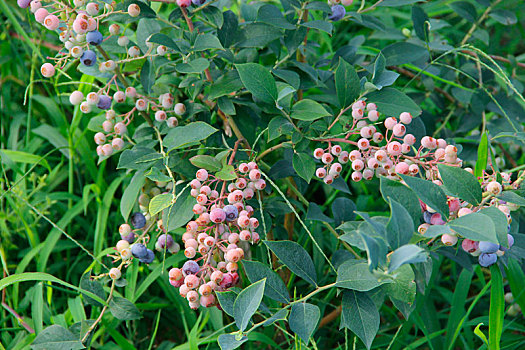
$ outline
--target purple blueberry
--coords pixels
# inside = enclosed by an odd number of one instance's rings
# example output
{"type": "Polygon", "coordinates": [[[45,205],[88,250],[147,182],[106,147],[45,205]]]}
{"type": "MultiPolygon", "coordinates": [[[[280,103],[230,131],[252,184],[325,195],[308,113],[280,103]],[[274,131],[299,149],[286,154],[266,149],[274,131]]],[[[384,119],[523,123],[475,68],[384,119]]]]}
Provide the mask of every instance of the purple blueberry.
{"type": "Polygon", "coordinates": [[[158,238],[155,246],[158,251],[162,251],[163,249],[167,249],[171,247],[173,245],[174,241],[171,235],[165,234],[163,234],[158,237],[158,238]]]}
{"type": "Polygon", "coordinates": [[[97,104],[97,106],[99,109],[106,110],[110,109],[112,100],[111,99],[109,96],[105,95],[101,95],[97,104]]]}
{"type": "Polygon", "coordinates": [[[495,253],[482,253],[481,255],[480,253],[478,260],[480,265],[484,267],[487,267],[496,263],[498,257],[497,256],[495,253]]]}
{"type": "Polygon", "coordinates": [[[85,65],[86,66],[93,66],[96,62],[96,55],[94,51],[90,50],[86,50],[82,55],[80,59],[81,63],[85,65]]]}
{"type": "Polygon", "coordinates": [[[144,215],[142,213],[138,212],[132,214],[130,221],[133,226],[137,229],[141,229],[145,227],[146,223],[146,219],[144,215]]]}
{"type": "Polygon", "coordinates": [[[17,0],[17,3],[20,8],[25,8],[29,7],[29,6],[31,2],[31,0],[17,0]]]}
{"type": "Polygon", "coordinates": [[[494,253],[499,250],[499,245],[491,242],[485,241],[480,241],[479,244],[479,248],[482,253],[494,253]]]}
{"type": "Polygon", "coordinates": [[[127,235],[121,235],[121,238],[124,240],[128,241],[130,244],[134,242],[135,236],[134,232],[131,232],[127,235]]]}
{"type": "Polygon", "coordinates": [[[429,211],[425,211],[424,210],[423,215],[424,222],[429,224],[431,223],[432,213],[428,212],[429,211]]]}
{"type": "Polygon", "coordinates": [[[140,259],[139,260],[144,263],[148,264],[152,263],[155,257],[154,252],[152,250],[148,249],[146,251],[146,256],[140,259]]]}
{"type": "Polygon", "coordinates": [[[327,18],[330,20],[334,21],[338,21],[342,19],[345,16],[346,12],[344,6],[340,5],[336,5],[331,8],[332,12],[332,14],[327,18]]]}
{"type": "Polygon", "coordinates": [[[100,44],[103,40],[103,35],[97,30],[89,32],[86,35],[86,40],[90,45],[94,45],[95,46],[100,44]]]}
{"type": "Polygon", "coordinates": [[[238,218],[238,208],[233,205],[225,205],[223,209],[226,215],[226,220],[228,221],[232,221],[238,218]]]}
{"type": "Polygon", "coordinates": [[[514,237],[512,235],[508,234],[507,237],[508,235],[508,240],[509,248],[513,246],[514,244],[514,237]]]}
{"type": "Polygon", "coordinates": [[[198,273],[200,269],[200,266],[196,262],[192,260],[189,260],[185,262],[182,268],[184,275],[188,275],[192,274],[194,275],[198,273]]]}
{"type": "Polygon", "coordinates": [[[193,5],[198,6],[202,5],[207,1],[205,0],[192,0],[193,5]]]}
{"type": "Polygon", "coordinates": [[[148,253],[148,250],[145,245],[140,243],[136,243],[131,246],[131,252],[133,256],[139,259],[143,259],[147,257],[148,253]]]}

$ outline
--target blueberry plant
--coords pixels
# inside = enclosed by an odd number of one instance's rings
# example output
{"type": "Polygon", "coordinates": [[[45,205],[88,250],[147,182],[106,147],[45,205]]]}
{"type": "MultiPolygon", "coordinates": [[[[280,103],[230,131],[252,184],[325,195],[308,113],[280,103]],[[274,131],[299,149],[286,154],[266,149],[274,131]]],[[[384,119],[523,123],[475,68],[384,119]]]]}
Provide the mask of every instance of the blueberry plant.
{"type": "MultiPolygon", "coordinates": [[[[1,147],[4,197],[33,211],[42,224],[26,230],[39,231],[49,223],[53,229],[42,247],[27,256],[13,274],[4,253],[3,306],[28,331],[1,335],[8,348],[112,348],[153,348],[156,336],[162,349],[182,344],[180,335],[189,337],[189,348],[323,348],[416,348],[423,345],[431,349],[523,347],[523,329],[525,236],[521,233],[525,201],[524,128],[523,65],[513,53],[501,57],[492,31],[514,30],[520,5],[494,0],[444,2],[411,0],[339,1],[282,0],[273,2],[212,0],[97,1],[83,0],[20,0],[0,6],[15,30],[6,34],[34,47],[29,95],[42,84],[48,96],[41,104],[53,107],[44,112],[67,114],[68,138],[46,123],[34,130],[40,141],[24,151],[1,147]],[[60,153],[69,160],[69,210],[76,216],[86,212],[94,195],[103,203],[94,228],[87,218],[83,227],[71,227],[70,219],[54,223],[52,206],[43,207],[20,182],[43,166],[54,181],[59,181],[45,159],[60,153]],[[44,268],[61,235],[79,251],[82,277],[59,278],[44,268]],[[25,322],[19,313],[25,309],[5,302],[6,287],[25,281],[42,281],[31,290],[31,322],[25,322]],[[112,176],[110,185],[84,186],[79,204],[73,207],[76,174],[96,171],[98,166],[112,176]],[[44,287],[76,292],[60,318],[42,297],[44,287]],[[438,290],[451,305],[449,322],[441,326],[431,290],[438,290]],[[40,147],[43,139],[55,148],[41,158],[27,153],[40,147]],[[175,329],[180,314],[191,314],[192,325],[184,321],[185,333],[175,329]],[[38,273],[23,272],[34,255],[39,256],[38,273]],[[156,320],[144,322],[143,313],[159,309],[156,320]],[[196,336],[206,322],[213,322],[213,331],[196,336]],[[155,296],[148,305],[137,301],[145,292],[155,296]],[[160,328],[169,336],[158,334],[162,308],[169,313],[160,328]],[[412,332],[415,338],[411,344],[401,339],[412,332]],[[79,232],[89,235],[95,229],[94,239],[84,239],[79,232]],[[474,275],[481,288],[470,288],[474,275]]],[[[69,269],[69,253],[61,269],[69,269]]],[[[30,113],[25,126],[30,134],[30,113]]]]}

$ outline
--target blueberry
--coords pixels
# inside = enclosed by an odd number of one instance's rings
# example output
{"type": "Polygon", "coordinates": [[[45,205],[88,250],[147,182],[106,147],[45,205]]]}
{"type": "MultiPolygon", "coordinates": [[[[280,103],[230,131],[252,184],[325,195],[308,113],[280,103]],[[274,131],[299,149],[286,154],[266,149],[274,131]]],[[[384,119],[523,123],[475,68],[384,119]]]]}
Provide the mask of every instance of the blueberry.
{"type": "Polygon", "coordinates": [[[140,259],[139,260],[144,263],[148,264],[152,263],[155,257],[154,252],[152,250],[148,249],[146,251],[146,256],[140,259]]]}
{"type": "Polygon", "coordinates": [[[484,267],[487,267],[496,263],[497,259],[497,255],[494,253],[481,253],[478,259],[480,265],[484,267]]]}
{"type": "Polygon", "coordinates": [[[17,0],[17,3],[20,8],[26,8],[30,6],[30,4],[31,0],[17,0]]]}
{"type": "Polygon", "coordinates": [[[86,66],[93,66],[96,62],[96,55],[94,51],[90,50],[86,50],[82,55],[80,58],[81,63],[85,65],[86,66]]]}
{"type": "Polygon", "coordinates": [[[494,253],[499,250],[499,245],[491,242],[485,241],[480,241],[479,244],[479,248],[482,253],[494,253]]]}
{"type": "Polygon", "coordinates": [[[200,266],[196,262],[192,260],[189,260],[185,262],[182,268],[182,270],[185,275],[196,274],[199,272],[200,268],[200,266]]]}
{"type": "Polygon", "coordinates": [[[140,229],[144,228],[146,224],[146,220],[145,216],[141,213],[139,212],[133,213],[130,220],[135,229],[140,229]]]}
{"type": "Polygon", "coordinates": [[[225,205],[223,209],[226,215],[226,220],[228,221],[232,221],[238,218],[238,208],[232,205],[225,205]]]}
{"type": "Polygon", "coordinates": [[[205,0],[192,0],[192,2],[195,6],[199,6],[204,4],[207,1],[205,0]]]}
{"type": "Polygon", "coordinates": [[[142,259],[146,258],[148,254],[148,250],[145,245],[140,243],[136,243],[131,246],[131,251],[133,256],[137,258],[142,259]]]}
{"type": "Polygon", "coordinates": [[[133,243],[135,238],[135,234],[132,232],[128,233],[130,234],[125,235],[121,235],[121,238],[124,240],[128,241],[129,243],[133,243]]]}
{"type": "Polygon", "coordinates": [[[423,215],[424,222],[429,224],[431,223],[431,219],[433,214],[427,211],[425,211],[424,210],[423,215]]]}
{"type": "Polygon", "coordinates": [[[341,5],[336,5],[331,8],[332,12],[332,14],[327,18],[330,20],[334,21],[338,21],[342,19],[345,16],[346,12],[345,8],[341,5]]]}
{"type": "Polygon", "coordinates": [[[508,237],[508,241],[509,247],[512,247],[514,244],[514,237],[512,235],[508,234],[507,237],[508,237]]]}
{"type": "Polygon", "coordinates": [[[98,101],[97,106],[99,109],[108,110],[111,106],[111,102],[112,102],[110,97],[106,95],[101,95],[99,98],[99,103],[98,101]]]}
{"type": "Polygon", "coordinates": [[[171,247],[173,245],[174,241],[171,235],[165,234],[163,234],[158,237],[155,247],[156,246],[157,251],[162,251],[163,249],[167,249],[171,247]]]}
{"type": "Polygon", "coordinates": [[[100,44],[103,40],[103,36],[99,31],[95,30],[95,31],[88,32],[86,35],[86,40],[90,45],[94,45],[95,46],[100,44]]]}

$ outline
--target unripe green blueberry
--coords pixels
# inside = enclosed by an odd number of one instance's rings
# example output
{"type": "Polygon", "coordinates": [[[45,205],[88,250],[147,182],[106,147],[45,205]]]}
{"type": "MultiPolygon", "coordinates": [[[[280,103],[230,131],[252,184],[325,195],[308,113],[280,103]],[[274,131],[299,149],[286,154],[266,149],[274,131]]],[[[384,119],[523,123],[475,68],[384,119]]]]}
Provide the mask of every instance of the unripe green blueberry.
{"type": "Polygon", "coordinates": [[[127,11],[130,16],[133,17],[138,17],[140,14],[140,7],[136,4],[130,4],[128,7],[127,11]]]}
{"type": "Polygon", "coordinates": [[[126,47],[129,43],[129,38],[126,36],[120,36],[117,40],[118,45],[122,47],[126,47]]]}
{"type": "Polygon", "coordinates": [[[81,91],[75,91],[70,95],[69,100],[72,105],[78,105],[83,101],[84,97],[84,96],[81,91]]]}
{"type": "Polygon", "coordinates": [[[118,35],[120,32],[121,27],[117,24],[111,24],[109,27],[109,31],[111,35],[118,35]]]}
{"type": "Polygon", "coordinates": [[[129,242],[125,240],[119,240],[116,245],[116,248],[118,252],[120,252],[125,249],[128,249],[130,246],[129,242]]]}

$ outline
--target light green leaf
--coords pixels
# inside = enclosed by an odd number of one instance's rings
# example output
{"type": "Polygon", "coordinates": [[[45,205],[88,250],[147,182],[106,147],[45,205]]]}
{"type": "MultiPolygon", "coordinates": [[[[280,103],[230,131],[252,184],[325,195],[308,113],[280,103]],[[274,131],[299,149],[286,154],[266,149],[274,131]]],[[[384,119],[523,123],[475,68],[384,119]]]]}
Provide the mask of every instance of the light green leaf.
{"type": "Polygon", "coordinates": [[[294,273],[308,282],[316,286],[317,284],[317,277],[315,267],[311,258],[303,247],[302,247],[296,242],[284,240],[285,241],[263,241],[266,246],[278,257],[280,261],[290,269],[294,273]]]}
{"type": "Polygon", "coordinates": [[[160,212],[171,205],[173,200],[173,194],[169,193],[163,193],[154,197],[150,200],[149,207],[149,213],[153,216],[160,212]]]}
{"type": "Polygon", "coordinates": [[[184,126],[180,126],[169,130],[168,134],[164,138],[164,146],[168,148],[168,152],[174,149],[184,148],[194,145],[200,141],[207,138],[218,130],[210,125],[204,122],[199,121],[188,124],[184,126]]]}
{"type": "Polygon", "coordinates": [[[241,80],[244,85],[252,94],[255,98],[267,103],[273,104],[277,100],[278,94],[275,81],[269,70],[260,64],[254,63],[246,63],[244,64],[239,64],[235,65],[241,80]]]}
{"type": "Polygon", "coordinates": [[[239,330],[244,331],[248,325],[252,316],[258,309],[263,297],[265,288],[266,279],[264,279],[252,284],[248,287],[241,291],[237,296],[234,303],[233,308],[233,316],[235,320],[237,326],[239,330]]]}
{"type": "Polygon", "coordinates": [[[308,99],[304,99],[297,102],[293,105],[291,113],[291,117],[298,120],[311,121],[327,116],[331,115],[322,105],[315,101],[308,99]]]}

